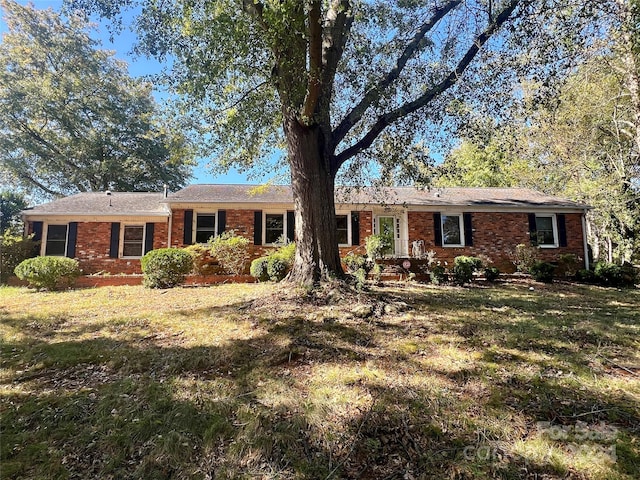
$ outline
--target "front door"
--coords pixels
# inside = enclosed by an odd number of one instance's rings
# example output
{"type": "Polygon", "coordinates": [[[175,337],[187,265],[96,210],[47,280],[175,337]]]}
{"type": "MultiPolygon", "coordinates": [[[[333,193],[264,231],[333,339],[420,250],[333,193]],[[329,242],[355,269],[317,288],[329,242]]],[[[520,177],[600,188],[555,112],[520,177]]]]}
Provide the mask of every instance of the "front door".
{"type": "Polygon", "coordinates": [[[394,255],[396,252],[396,245],[395,240],[396,236],[395,227],[396,224],[395,217],[378,217],[378,232],[383,238],[385,242],[389,246],[384,250],[384,254],[389,255],[394,255]]]}

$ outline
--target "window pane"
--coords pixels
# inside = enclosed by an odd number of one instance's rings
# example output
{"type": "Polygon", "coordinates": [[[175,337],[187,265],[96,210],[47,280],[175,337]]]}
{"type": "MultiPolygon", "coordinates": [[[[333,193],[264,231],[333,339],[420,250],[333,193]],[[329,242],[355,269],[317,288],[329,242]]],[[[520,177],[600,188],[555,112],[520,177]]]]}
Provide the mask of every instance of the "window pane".
{"type": "Polygon", "coordinates": [[[265,214],[265,243],[275,243],[284,233],[284,215],[280,214],[265,214]]]}
{"type": "Polygon", "coordinates": [[[195,243],[207,243],[211,237],[215,236],[215,214],[198,214],[196,222],[196,232],[195,243]]]}
{"type": "Polygon", "coordinates": [[[47,240],[45,250],[45,255],[56,256],[64,256],[66,252],[67,225],[49,225],[47,231],[47,240]]]}
{"type": "Polygon", "coordinates": [[[143,253],[143,247],[144,227],[140,226],[125,226],[124,229],[123,257],[140,257],[143,253]]]}
{"type": "Polygon", "coordinates": [[[143,226],[125,226],[124,233],[124,238],[125,242],[128,241],[142,241],[143,235],[143,226]]]}
{"type": "Polygon", "coordinates": [[[442,215],[442,223],[443,245],[461,245],[460,219],[460,215],[442,215]]]}
{"type": "Polygon", "coordinates": [[[555,241],[553,233],[553,221],[552,217],[536,217],[537,240],[539,245],[554,245],[555,241]]]}
{"type": "Polygon", "coordinates": [[[336,230],[338,244],[348,244],[348,219],[347,215],[336,215],[336,219],[337,231],[336,230]]]}

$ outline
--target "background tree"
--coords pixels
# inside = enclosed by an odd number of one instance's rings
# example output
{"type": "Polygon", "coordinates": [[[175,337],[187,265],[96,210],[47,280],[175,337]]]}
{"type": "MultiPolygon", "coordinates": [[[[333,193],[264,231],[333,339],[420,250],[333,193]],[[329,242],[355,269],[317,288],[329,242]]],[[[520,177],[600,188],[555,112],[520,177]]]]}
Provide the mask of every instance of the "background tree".
{"type": "Polygon", "coordinates": [[[503,78],[511,80],[537,60],[546,63],[540,74],[553,75],[567,67],[561,50],[576,43],[558,39],[574,38],[583,20],[593,18],[593,12],[582,9],[583,2],[540,0],[357,1],[345,0],[182,0],[170,2],[115,0],[73,0],[74,4],[116,19],[121,6],[143,6],[136,23],[141,40],[139,51],[172,61],[165,79],[186,96],[184,101],[226,165],[247,166],[285,141],[295,207],[297,252],[289,279],[306,284],[342,273],[335,234],[334,186],[339,172],[366,165],[366,152],[380,144],[382,134],[410,139],[403,148],[412,149],[420,140],[432,144],[453,100],[459,97],[489,98],[503,78]]]}
{"type": "Polygon", "coordinates": [[[20,216],[21,211],[28,207],[25,197],[19,193],[7,191],[0,191],[0,236],[9,231],[15,234],[21,233],[20,227],[22,223],[20,216]]]}
{"type": "Polygon", "coordinates": [[[32,5],[22,6],[10,0],[1,1],[9,31],[3,37],[0,48],[0,171],[3,177],[27,190],[51,196],[79,192],[111,189],[132,191],[159,190],[164,183],[174,189],[182,187],[190,175],[192,160],[189,144],[183,134],[162,121],[151,95],[151,85],[128,75],[126,65],[113,57],[113,53],[99,49],[87,33],[88,24],[81,16],[71,15],[67,20],[51,10],[37,10],[32,5]]]}

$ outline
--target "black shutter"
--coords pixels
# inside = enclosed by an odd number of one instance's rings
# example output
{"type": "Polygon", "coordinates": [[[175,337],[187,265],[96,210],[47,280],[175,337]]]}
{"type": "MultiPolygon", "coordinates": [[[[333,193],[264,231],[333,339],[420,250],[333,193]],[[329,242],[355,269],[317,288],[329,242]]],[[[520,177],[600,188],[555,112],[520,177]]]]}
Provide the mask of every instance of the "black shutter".
{"type": "Polygon", "coordinates": [[[473,238],[472,217],[471,213],[463,213],[464,232],[465,242],[465,246],[473,246],[473,238]]]}
{"type": "Polygon", "coordinates": [[[109,254],[110,258],[118,258],[119,243],[120,231],[120,223],[114,221],[111,225],[110,251],[109,254]]]}
{"type": "Polygon", "coordinates": [[[42,241],[43,223],[42,221],[35,221],[32,226],[33,230],[33,240],[36,241],[42,241]]]}
{"type": "Polygon", "coordinates": [[[556,217],[557,221],[558,239],[560,247],[567,247],[567,241],[566,222],[564,214],[558,214],[556,217]]]}
{"type": "Polygon", "coordinates": [[[295,240],[295,216],[294,211],[287,211],[287,239],[292,242],[295,240]]]}
{"type": "Polygon", "coordinates": [[[75,258],[77,235],[77,226],[78,226],[77,222],[70,222],[68,225],[67,248],[66,256],[70,258],[75,258]]]}
{"type": "Polygon", "coordinates": [[[254,211],[254,245],[262,245],[262,211],[254,211]]]}
{"type": "Polygon", "coordinates": [[[154,232],[154,228],[155,224],[153,223],[146,223],[145,228],[145,239],[144,252],[145,254],[153,249],[154,232]]]}
{"type": "Polygon", "coordinates": [[[184,226],[183,245],[191,245],[193,242],[193,210],[184,210],[184,226]]]}
{"type": "Polygon", "coordinates": [[[356,246],[360,244],[359,227],[359,213],[355,211],[351,211],[351,245],[356,246]]]}
{"type": "Polygon", "coordinates": [[[442,235],[441,214],[439,213],[435,213],[433,214],[434,222],[434,242],[435,246],[442,246],[442,235]]]}
{"type": "Polygon", "coordinates": [[[536,218],[535,214],[531,213],[528,216],[529,227],[530,241],[532,246],[537,246],[537,235],[536,218]]]}
{"type": "Polygon", "coordinates": [[[224,210],[219,210],[218,213],[217,234],[220,235],[225,232],[226,226],[226,211],[224,210]]]}

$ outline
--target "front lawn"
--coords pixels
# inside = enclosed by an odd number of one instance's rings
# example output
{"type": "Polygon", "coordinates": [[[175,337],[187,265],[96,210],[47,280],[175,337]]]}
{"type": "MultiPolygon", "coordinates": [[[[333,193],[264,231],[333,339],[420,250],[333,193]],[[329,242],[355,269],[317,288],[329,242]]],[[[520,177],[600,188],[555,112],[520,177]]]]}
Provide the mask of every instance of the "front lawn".
{"type": "Polygon", "coordinates": [[[640,291],[569,285],[514,284],[468,288],[404,285],[380,287],[365,296],[329,289],[310,299],[307,292],[266,284],[229,285],[156,291],[135,287],[110,287],[43,294],[21,288],[0,288],[1,396],[0,479],[17,479],[308,478],[414,479],[427,478],[635,479],[640,475],[640,291]]]}

